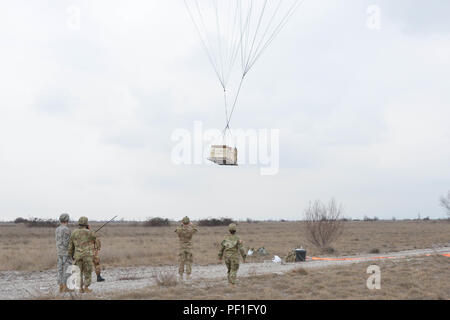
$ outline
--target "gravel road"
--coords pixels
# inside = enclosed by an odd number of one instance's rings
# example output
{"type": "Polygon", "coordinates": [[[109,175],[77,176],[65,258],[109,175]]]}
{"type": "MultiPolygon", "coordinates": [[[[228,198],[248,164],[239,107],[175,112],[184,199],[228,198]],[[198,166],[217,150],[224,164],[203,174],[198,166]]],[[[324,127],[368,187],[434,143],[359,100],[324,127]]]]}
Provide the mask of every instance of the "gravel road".
{"type": "MultiPolygon", "coordinates": [[[[306,269],[323,268],[331,266],[358,263],[383,259],[402,259],[433,254],[450,254],[450,247],[440,247],[438,248],[411,250],[391,253],[338,257],[334,257],[329,260],[315,260],[309,256],[305,262],[295,263],[275,263],[270,260],[260,263],[251,263],[241,264],[238,274],[239,277],[275,273],[281,274],[299,267],[306,269]]],[[[15,299],[33,299],[49,295],[52,296],[57,295],[56,280],[56,270],[41,271],[32,272],[10,271],[0,272],[0,300],[15,299]]],[[[154,274],[161,272],[177,272],[177,266],[166,266],[160,267],[143,266],[139,267],[113,268],[104,271],[102,275],[107,281],[97,284],[94,277],[90,288],[94,290],[91,298],[101,298],[106,294],[125,292],[143,288],[155,283],[154,274]]],[[[215,264],[215,265],[200,266],[194,265],[191,282],[199,282],[203,279],[213,279],[220,280],[226,278],[226,269],[224,265],[215,264]]]]}

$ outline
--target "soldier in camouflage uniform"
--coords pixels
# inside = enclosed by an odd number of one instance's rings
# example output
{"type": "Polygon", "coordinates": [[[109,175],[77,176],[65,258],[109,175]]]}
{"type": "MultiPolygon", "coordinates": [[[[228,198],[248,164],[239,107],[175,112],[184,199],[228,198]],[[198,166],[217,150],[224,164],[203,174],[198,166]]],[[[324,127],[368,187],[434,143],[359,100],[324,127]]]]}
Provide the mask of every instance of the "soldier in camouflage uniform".
{"type": "Polygon", "coordinates": [[[79,228],[73,232],[70,238],[69,249],[69,254],[74,260],[74,264],[79,268],[81,273],[80,290],[81,293],[86,292],[93,292],[88,288],[91,283],[91,277],[93,269],[93,248],[92,243],[97,240],[96,234],[90,230],[88,223],[88,218],[84,217],[81,217],[78,222],[79,228]]]}
{"type": "Polygon", "coordinates": [[[97,277],[97,282],[101,282],[106,280],[105,279],[101,277],[101,268],[102,270],[100,263],[99,252],[101,248],[101,243],[100,239],[96,238],[98,239],[93,243],[93,263],[97,277]]]}
{"type": "Polygon", "coordinates": [[[246,254],[242,242],[236,234],[236,224],[233,223],[229,225],[229,229],[230,235],[227,235],[223,241],[222,241],[220,250],[218,256],[220,262],[225,255],[225,263],[228,270],[227,274],[228,278],[228,282],[233,286],[235,285],[236,281],[237,272],[239,268],[239,253],[242,257],[245,264],[246,254]]]}
{"type": "Polygon", "coordinates": [[[57,252],[57,281],[59,285],[59,292],[66,292],[70,291],[66,286],[69,275],[66,271],[69,266],[72,265],[72,260],[68,252],[71,233],[70,229],[68,228],[69,216],[66,212],[60,216],[59,220],[61,224],[56,228],[55,232],[55,236],[57,252]]]}
{"type": "Polygon", "coordinates": [[[182,225],[176,228],[175,232],[176,232],[179,238],[180,247],[179,258],[179,273],[182,280],[183,278],[183,274],[185,270],[186,265],[186,275],[188,280],[190,276],[192,271],[193,254],[192,256],[192,243],[191,241],[194,234],[198,231],[197,227],[193,225],[190,221],[189,217],[185,216],[182,220],[182,225]]]}

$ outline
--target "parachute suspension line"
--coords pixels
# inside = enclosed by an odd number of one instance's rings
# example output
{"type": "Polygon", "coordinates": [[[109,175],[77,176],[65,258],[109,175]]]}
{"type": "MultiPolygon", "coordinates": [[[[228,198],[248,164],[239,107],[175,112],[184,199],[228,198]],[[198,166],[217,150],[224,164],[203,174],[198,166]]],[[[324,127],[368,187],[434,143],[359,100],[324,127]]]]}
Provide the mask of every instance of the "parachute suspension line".
{"type": "Polygon", "coordinates": [[[267,48],[276,37],[278,34],[283,28],[295,12],[305,1],[306,0],[296,0],[282,20],[275,29],[273,33],[271,35],[268,40],[260,51],[253,60],[253,61],[250,65],[250,69],[252,68],[255,63],[260,57],[261,55],[267,48]]]}
{"type": "Polygon", "coordinates": [[[240,42],[241,52],[241,62],[242,74],[246,73],[246,70],[244,69],[248,44],[249,32],[250,28],[250,24],[253,8],[253,0],[250,3],[250,7],[249,7],[245,23],[244,28],[242,28],[242,4],[240,7],[241,15],[240,13],[241,21],[241,38],[240,42]]]}
{"type": "Polygon", "coordinates": [[[248,55],[246,63],[244,68],[245,72],[244,70],[245,73],[249,71],[249,68],[248,68],[250,60],[256,39],[257,39],[258,34],[261,24],[265,11],[267,3],[267,0],[265,0],[264,3],[261,13],[259,17],[257,26],[248,55]]]}
{"type": "MultiPolygon", "coordinates": [[[[229,67],[225,82],[228,83],[229,78],[231,75],[231,73],[236,61],[240,47],[239,33],[239,29],[237,21],[238,21],[238,13],[239,11],[238,0],[235,0],[234,17],[232,25],[231,36],[231,38],[228,55],[228,63],[229,67]]],[[[233,1],[230,1],[230,7],[232,2],[233,1]]],[[[231,8],[229,12],[232,12],[231,8]]]]}
{"type": "MultiPolygon", "coordinates": [[[[277,14],[283,2],[283,0],[280,0],[277,5],[276,9],[272,15],[263,34],[260,39],[256,48],[254,55],[250,60],[251,61],[253,61],[254,57],[258,54],[261,46],[266,38],[266,36],[272,24],[275,20],[277,14]]],[[[253,64],[250,64],[250,69],[253,64]]]]}
{"type": "Polygon", "coordinates": [[[226,128],[230,129],[229,128],[229,125],[231,121],[231,118],[235,109],[237,102],[241,89],[243,82],[244,79],[246,75],[246,73],[244,73],[240,81],[240,82],[237,93],[236,94],[233,104],[230,114],[227,120],[227,123],[226,128]]]}
{"type": "Polygon", "coordinates": [[[217,0],[213,0],[214,9],[216,16],[216,25],[218,40],[218,49],[220,66],[221,74],[221,79],[224,89],[226,85],[224,77],[224,66],[223,61],[224,63],[222,48],[222,39],[220,27],[220,20],[218,10],[217,0]]]}
{"type": "MultiPolygon", "coordinates": [[[[206,40],[202,34],[199,24],[195,21],[194,15],[186,0],[184,0],[185,5],[192,21],[195,27],[201,41],[202,45],[215,72],[223,88],[225,85],[222,79],[218,70],[217,63],[214,58],[212,54],[213,50],[208,46],[208,38],[206,35],[206,40]]],[[[207,29],[206,28],[203,21],[203,17],[200,10],[197,0],[195,0],[196,8],[197,6],[197,11],[200,17],[200,21],[201,21],[204,29],[207,29]]]]}
{"type": "Polygon", "coordinates": [[[225,87],[224,90],[224,99],[225,111],[227,126],[228,128],[228,114],[227,99],[227,93],[225,87]]]}

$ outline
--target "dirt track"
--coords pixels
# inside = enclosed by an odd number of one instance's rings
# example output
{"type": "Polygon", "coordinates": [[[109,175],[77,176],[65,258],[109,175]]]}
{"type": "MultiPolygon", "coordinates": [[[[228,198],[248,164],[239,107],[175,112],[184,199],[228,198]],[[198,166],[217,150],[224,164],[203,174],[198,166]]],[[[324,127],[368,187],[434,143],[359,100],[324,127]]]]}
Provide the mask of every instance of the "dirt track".
{"type": "MultiPolygon", "coordinates": [[[[270,259],[263,263],[251,263],[241,264],[238,275],[244,276],[286,272],[301,266],[305,269],[322,268],[337,265],[343,265],[362,262],[381,260],[380,256],[389,259],[402,259],[431,254],[450,254],[450,247],[442,247],[440,248],[413,250],[382,254],[365,255],[346,257],[334,257],[329,260],[314,260],[309,257],[306,262],[298,263],[289,263],[283,264],[273,263],[270,259]]],[[[56,295],[56,270],[49,270],[40,272],[26,272],[12,271],[0,272],[0,299],[32,299],[50,295],[56,295]]],[[[105,270],[102,275],[107,280],[102,283],[93,282],[90,288],[94,290],[91,298],[101,298],[106,294],[130,291],[143,288],[155,283],[154,274],[160,271],[171,271],[176,272],[177,268],[173,266],[158,267],[145,266],[141,267],[115,268],[105,270]]],[[[205,266],[193,266],[192,283],[199,282],[203,279],[214,279],[218,280],[226,278],[226,269],[224,265],[217,264],[205,266]]]]}

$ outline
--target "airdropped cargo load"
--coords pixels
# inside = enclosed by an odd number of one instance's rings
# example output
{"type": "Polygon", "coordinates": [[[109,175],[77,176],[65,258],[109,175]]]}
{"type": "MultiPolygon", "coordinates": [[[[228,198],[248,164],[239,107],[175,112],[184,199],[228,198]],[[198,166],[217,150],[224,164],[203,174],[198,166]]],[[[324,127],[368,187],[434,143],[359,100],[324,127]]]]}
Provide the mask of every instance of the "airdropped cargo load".
{"type": "Polygon", "coordinates": [[[222,165],[237,165],[237,148],[227,147],[229,146],[223,145],[212,145],[211,148],[210,157],[207,159],[217,164],[222,165]]]}

